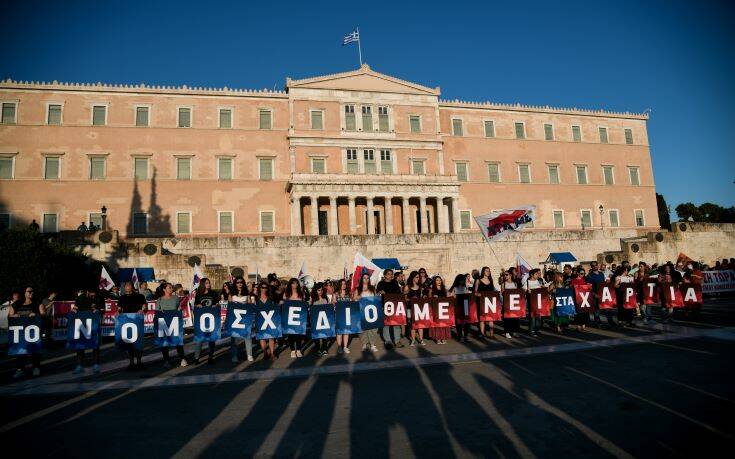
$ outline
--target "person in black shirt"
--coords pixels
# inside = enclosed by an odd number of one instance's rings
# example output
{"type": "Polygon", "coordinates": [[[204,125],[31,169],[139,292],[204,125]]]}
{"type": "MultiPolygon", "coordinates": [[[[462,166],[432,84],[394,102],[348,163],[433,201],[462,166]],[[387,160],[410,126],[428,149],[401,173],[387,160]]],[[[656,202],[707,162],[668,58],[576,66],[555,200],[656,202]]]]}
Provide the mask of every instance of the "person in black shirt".
{"type": "MultiPolygon", "coordinates": [[[[145,311],[147,303],[145,297],[141,294],[135,291],[133,283],[129,281],[124,284],[124,293],[119,297],[117,307],[117,313],[138,313],[142,314],[145,311]]],[[[142,350],[135,350],[131,345],[128,351],[129,361],[128,370],[133,370],[136,366],[141,368],[142,350]]]]}
{"type": "MultiPolygon", "coordinates": [[[[31,286],[25,288],[24,298],[16,301],[11,304],[8,313],[8,317],[26,317],[45,316],[46,312],[44,305],[35,300],[33,296],[35,292],[31,286]]],[[[13,377],[18,378],[24,375],[24,371],[28,355],[17,355],[15,359],[16,363],[16,371],[13,377]]],[[[32,376],[40,376],[40,353],[37,352],[30,355],[33,368],[32,376]]]]}
{"type": "MultiPolygon", "coordinates": [[[[87,311],[102,315],[104,309],[104,299],[99,295],[95,289],[89,289],[78,296],[72,309],[73,314],[79,311],[87,311]]],[[[77,367],[73,370],[72,374],[79,374],[83,373],[83,369],[85,354],[85,350],[81,349],[76,351],[78,363],[77,367]]],[[[92,350],[93,365],[92,370],[93,373],[99,373],[100,370],[99,365],[100,360],[99,356],[100,354],[99,341],[97,347],[92,350]]]]}
{"type": "MultiPolygon", "coordinates": [[[[211,281],[207,278],[202,278],[195,292],[195,307],[208,307],[217,305],[220,298],[219,294],[211,288],[211,281]]],[[[216,343],[216,341],[208,341],[208,364],[212,364],[213,360],[216,343]]],[[[203,342],[196,343],[194,358],[194,363],[198,363],[199,358],[203,347],[203,342]]]]}
{"type": "MultiPolygon", "coordinates": [[[[398,283],[394,278],[394,273],[392,269],[386,269],[383,273],[383,279],[379,281],[376,287],[376,291],[378,295],[393,294],[401,294],[401,288],[398,283]]],[[[401,343],[401,328],[398,324],[393,326],[383,326],[383,338],[387,349],[392,349],[394,346],[394,339],[395,341],[395,347],[404,347],[401,343]],[[391,336],[391,329],[393,332],[393,339],[391,336]]]]}

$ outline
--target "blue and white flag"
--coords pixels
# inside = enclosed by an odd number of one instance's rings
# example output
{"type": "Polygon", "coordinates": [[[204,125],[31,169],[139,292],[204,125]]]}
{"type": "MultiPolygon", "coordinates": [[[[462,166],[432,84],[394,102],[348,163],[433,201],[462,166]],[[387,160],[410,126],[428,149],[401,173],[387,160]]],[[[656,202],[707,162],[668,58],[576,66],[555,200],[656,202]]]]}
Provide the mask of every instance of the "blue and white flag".
{"type": "Polygon", "coordinates": [[[362,297],[360,300],[361,324],[362,330],[377,329],[382,329],[384,325],[384,312],[382,304],[382,296],[373,296],[371,297],[362,297]]]}
{"type": "Polygon", "coordinates": [[[356,301],[338,301],[336,304],[336,334],[357,334],[362,331],[361,322],[361,312],[360,303],[356,301]]]}
{"type": "Polygon", "coordinates": [[[116,347],[126,350],[131,349],[142,350],[143,346],[144,330],[144,315],[136,313],[120,313],[115,319],[115,341],[116,347]]]}
{"type": "Polygon", "coordinates": [[[346,35],[343,39],[343,46],[353,42],[359,42],[360,38],[359,37],[359,31],[356,30],[346,35]]]}
{"type": "Polygon", "coordinates": [[[311,339],[317,339],[330,338],[335,336],[335,311],[332,304],[323,304],[319,305],[312,305],[310,309],[311,331],[311,339]]]}
{"type": "Polygon", "coordinates": [[[34,354],[41,351],[42,343],[41,339],[42,321],[41,317],[37,316],[33,317],[8,317],[8,355],[19,355],[34,354]]]}
{"type": "Polygon", "coordinates": [[[67,313],[67,349],[78,350],[99,348],[101,314],[99,312],[83,311],[67,313]]]}
{"type": "Polygon", "coordinates": [[[178,310],[161,311],[157,310],[154,315],[153,323],[154,345],[161,347],[171,347],[183,345],[183,316],[182,311],[178,310]]]}
{"type": "Polygon", "coordinates": [[[308,318],[308,312],[306,302],[298,300],[284,300],[282,307],[282,331],[284,335],[305,335],[308,318]]]}
{"type": "Polygon", "coordinates": [[[251,303],[228,302],[224,331],[226,335],[234,338],[251,339],[254,316],[255,305],[251,303]]]}
{"type": "Polygon", "coordinates": [[[194,341],[198,343],[203,342],[216,341],[220,339],[221,317],[221,309],[219,305],[215,306],[203,306],[194,308],[194,341]]]}

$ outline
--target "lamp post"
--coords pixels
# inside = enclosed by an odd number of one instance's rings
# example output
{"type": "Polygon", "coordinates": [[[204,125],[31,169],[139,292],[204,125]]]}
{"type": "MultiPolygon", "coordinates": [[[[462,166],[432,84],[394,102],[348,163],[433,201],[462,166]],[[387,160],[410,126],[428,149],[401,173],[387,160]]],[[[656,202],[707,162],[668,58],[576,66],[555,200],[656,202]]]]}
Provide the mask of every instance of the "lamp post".
{"type": "Polygon", "coordinates": [[[105,231],[106,229],[107,207],[103,205],[101,209],[102,226],[102,230],[105,231]]]}
{"type": "Polygon", "coordinates": [[[603,205],[599,205],[600,220],[601,226],[601,230],[604,229],[604,222],[603,217],[604,209],[603,205]]]}

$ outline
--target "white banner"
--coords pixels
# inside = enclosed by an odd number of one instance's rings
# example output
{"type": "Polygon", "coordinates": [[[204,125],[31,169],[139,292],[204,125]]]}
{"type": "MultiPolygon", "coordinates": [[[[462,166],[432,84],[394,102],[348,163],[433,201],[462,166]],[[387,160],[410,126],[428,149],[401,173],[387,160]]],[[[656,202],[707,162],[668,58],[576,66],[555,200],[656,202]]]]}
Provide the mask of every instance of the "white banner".
{"type": "Polygon", "coordinates": [[[735,291],[735,270],[723,270],[719,271],[703,271],[703,287],[702,289],[703,293],[711,293],[735,291]]]}
{"type": "Polygon", "coordinates": [[[475,221],[481,230],[484,237],[489,242],[499,239],[508,232],[519,230],[535,220],[535,206],[520,206],[512,209],[506,209],[495,211],[475,217],[475,221]]]}

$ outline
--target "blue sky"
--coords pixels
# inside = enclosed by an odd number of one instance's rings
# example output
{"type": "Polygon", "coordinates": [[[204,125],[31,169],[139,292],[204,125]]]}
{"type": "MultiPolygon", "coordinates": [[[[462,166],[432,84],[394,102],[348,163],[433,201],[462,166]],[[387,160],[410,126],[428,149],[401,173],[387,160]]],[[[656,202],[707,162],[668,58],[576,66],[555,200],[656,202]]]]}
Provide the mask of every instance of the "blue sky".
{"type": "Polygon", "coordinates": [[[378,71],[431,86],[441,86],[443,98],[591,108],[641,112],[650,107],[649,135],[657,190],[665,196],[672,208],[680,202],[714,202],[731,207],[735,200],[735,38],[735,9],[732,2],[629,1],[595,2],[504,1],[452,2],[287,2],[161,2],[150,0],[145,2],[129,1],[12,2],[4,2],[1,10],[5,43],[0,49],[0,77],[53,81],[174,84],[255,88],[282,88],[287,76],[298,78],[342,71],[357,67],[357,49],[341,46],[341,37],[358,25],[363,38],[363,59],[378,71]]]}

